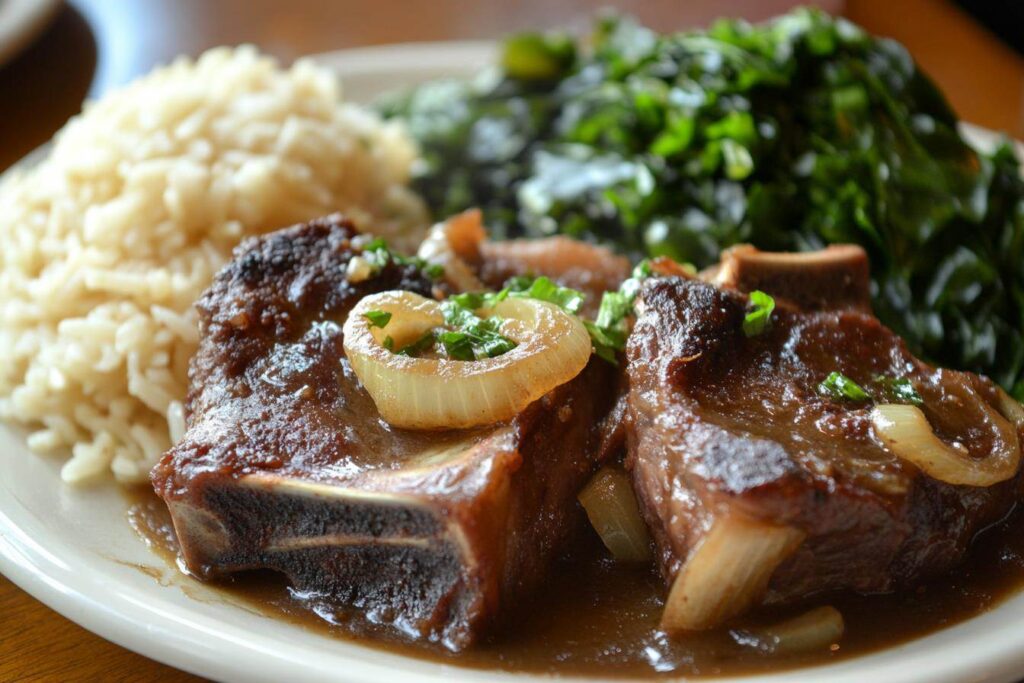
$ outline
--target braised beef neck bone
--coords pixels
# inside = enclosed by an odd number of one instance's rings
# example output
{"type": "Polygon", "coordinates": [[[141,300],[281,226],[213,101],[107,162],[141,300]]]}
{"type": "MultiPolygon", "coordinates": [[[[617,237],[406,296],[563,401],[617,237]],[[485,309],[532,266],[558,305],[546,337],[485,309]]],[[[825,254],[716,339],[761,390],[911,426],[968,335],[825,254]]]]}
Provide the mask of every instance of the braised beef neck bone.
{"type": "Polygon", "coordinates": [[[202,341],[191,368],[187,434],[153,470],[153,484],[170,508],[186,565],[196,574],[207,578],[246,569],[268,568],[286,573],[298,589],[315,593],[363,612],[368,619],[458,649],[467,645],[539,581],[558,548],[579,522],[573,497],[595,468],[595,427],[611,399],[604,387],[615,381],[607,364],[595,360],[573,381],[554,390],[508,423],[470,431],[422,432],[395,430],[383,422],[344,358],[341,327],[349,310],[363,295],[402,288],[429,296],[435,285],[414,267],[389,262],[368,279],[350,283],[346,266],[368,239],[339,217],[331,217],[245,242],[199,303],[202,341]]]}
{"type": "Polygon", "coordinates": [[[629,464],[643,511],[656,542],[661,570],[672,588],[665,617],[666,627],[700,628],[714,625],[754,604],[792,602],[828,590],[889,591],[943,571],[958,563],[976,532],[1006,515],[1019,496],[1021,474],[989,487],[952,486],[929,477],[882,446],[871,431],[871,402],[824,395],[818,387],[832,372],[842,373],[883,402],[893,379],[908,380],[924,401],[921,407],[936,435],[972,458],[984,458],[998,436],[991,416],[1000,399],[992,382],[974,375],[932,368],[912,356],[901,341],[858,303],[862,265],[854,253],[848,278],[835,265],[838,249],[808,261],[815,272],[824,272],[820,285],[786,258],[760,259],[754,270],[770,264],[755,277],[750,274],[750,260],[727,254],[719,281],[731,290],[694,280],[660,277],[645,282],[637,302],[638,318],[627,347],[629,464]],[[740,288],[782,292],[767,331],[748,338],[741,328],[750,303],[740,288]],[[798,285],[816,293],[811,301],[801,295],[798,285]]]}
{"type": "Polygon", "coordinates": [[[719,287],[749,293],[758,290],[767,292],[776,298],[806,310],[821,310],[851,308],[870,313],[870,270],[867,255],[861,247],[854,245],[833,245],[819,251],[805,252],[765,252],[748,245],[738,245],[723,252],[719,263],[702,273],[702,278],[719,287]]]}

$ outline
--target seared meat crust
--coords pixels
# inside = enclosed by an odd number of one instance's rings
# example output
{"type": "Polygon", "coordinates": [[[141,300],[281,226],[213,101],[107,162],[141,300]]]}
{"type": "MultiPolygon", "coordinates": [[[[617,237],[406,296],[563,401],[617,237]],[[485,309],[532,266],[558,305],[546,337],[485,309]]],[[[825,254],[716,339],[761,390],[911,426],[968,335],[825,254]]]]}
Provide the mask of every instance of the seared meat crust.
{"type": "Polygon", "coordinates": [[[627,347],[629,463],[643,510],[655,537],[662,571],[668,580],[674,577],[718,516],[735,512],[764,522],[795,527],[808,537],[773,575],[765,602],[794,601],[820,591],[845,588],[866,592],[887,591],[945,570],[961,560],[975,533],[1009,513],[1020,493],[1021,475],[988,488],[952,486],[932,479],[893,455],[872,437],[868,404],[833,399],[818,392],[818,385],[835,370],[871,388],[878,376],[910,378],[924,399],[924,412],[940,437],[960,440],[974,457],[983,457],[992,444],[949,388],[956,387],[983,401],[996,402],[995,388],[989,380],[968,374],[934,369],[911,356],[900,339],[845,295],[840,306],[829,310],[824,300],[808,311],[781,300],[767,332],[747,339],[741,328],[749,303],[747,295],[694,280],[660,278],[646,282],[640,295],[638,320],[627,347]]]}
{"type": "Polygon", "coordinates": [[[152,474],[153,485],[170,507],[188,569],[207,578],[257,566],[285,572],[297,588],[357,609],[370,620],[459,649],[468,645],[538,583],[567,537],[582,527],[575,494],[598,465],[597,425],[613,400],[614,369],[596,359],[574,380],[553,390],[507,423],[467,431],[421,432],[395,429],[383,422],[343,356],[342,324],[359,298],[378,291],[405,289],[429,296],[434,285],[414,267],[388,264],[375,276],[354,284],[345,277],[348,263],[360,250],[353,226],[336,215],[245,242],[200,301],[201,343],[190,372],[188,429],[184,439],[166,454],[152,474]]]}

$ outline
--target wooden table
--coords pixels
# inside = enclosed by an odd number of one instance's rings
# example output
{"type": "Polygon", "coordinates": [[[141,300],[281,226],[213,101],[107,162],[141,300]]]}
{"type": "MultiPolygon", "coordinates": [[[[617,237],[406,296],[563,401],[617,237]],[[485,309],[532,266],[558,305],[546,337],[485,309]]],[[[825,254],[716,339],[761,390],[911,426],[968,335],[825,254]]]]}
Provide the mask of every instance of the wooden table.
{"type": "MultiPolygon", "coordinates": [[[[367,3],[348,0],[132,0],[128,2],[76,0],[65,7],[36,44],[0,71],[0,170],[47,140],[79,108],[86,95],[96,97],[180,53],[196,54],[213,45],[252,42],[287,61],[299,55],[374,43],[492,37],[521,27],[585,26],[592,9],[610,4],[607,0],[527,0],[523,2],[436,0],[367,3]]],[[[964,118],[1024,137],[1024,61],[951,6],[939,0],[825,0],[816,4],[842,12],[874,31],[901,39],[939,82],[964,118]]],[[[193,681],[198,679],[126,651],[82,629],[38,603],[0,576],[0,681],[193,681]]],[[[757,20],[786,9],[791,0],[628,0],[616,4],[660,30],[705,24],[719,14],[738,15],[757,20]]]]}

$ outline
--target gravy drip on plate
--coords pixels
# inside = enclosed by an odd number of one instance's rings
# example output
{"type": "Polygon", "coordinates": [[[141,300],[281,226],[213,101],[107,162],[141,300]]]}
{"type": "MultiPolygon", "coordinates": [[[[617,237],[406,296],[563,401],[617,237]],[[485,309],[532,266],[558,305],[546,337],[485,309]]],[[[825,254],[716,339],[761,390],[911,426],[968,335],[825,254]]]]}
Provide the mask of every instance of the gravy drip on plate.
{"type": "MultiPolygon", "coordinates": [[[[551,573],[549,583],[502,628],[476,647],[455,655],[438,646],[406,640],[365,620],[358,612],[335,608],[316,596],[295,592],[278,574],[252,571],[211,585],[265,615],[392,653],[471,668],[565,675],[595,675],[624,677],[730,675],[773,671],[838,661],[912,640],[978,615],[1016,593],[1024,583],[1024,511],[1019,510],[978,537],[966,562],[952,574],[903,593],[865,596],[846,593],[822,596],[807,604],[758,612],[714,631],[671,638],[657,629],[665,591],[652,567],[617,564],[608,559],[596,536],[571,547],[551,573]],[[771,656],[738,644],[729,632],[778,621],[820,604],[831,604],[843,613],[847,629],[841,643],[821,652],[788,656],[771,656]]],[[[172,567],[176,565],[177,547],[166,506],[146,488],[129,492],[128,521],[143,540],[172,567]]]]}

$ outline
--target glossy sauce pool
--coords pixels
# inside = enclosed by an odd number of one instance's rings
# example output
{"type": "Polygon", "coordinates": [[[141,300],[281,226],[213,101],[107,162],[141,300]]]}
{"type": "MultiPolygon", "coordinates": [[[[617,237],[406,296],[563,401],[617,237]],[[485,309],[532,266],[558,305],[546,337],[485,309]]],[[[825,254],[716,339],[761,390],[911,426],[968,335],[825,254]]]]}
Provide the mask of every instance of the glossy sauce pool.
{"type": "MultiPolygon", "coordinates": [[[[552,569],[549,581],[532,600],[516,607],[516,614],[496,633],[479,645],[457,655],[432,644],[414,642],[387,628],[368,623],[356,612],[335,608],[323,600],[291,590],[284,578],[269,572],[244,572],[214,585],[265,614],[341,638],[394,653],[473,668],[562,675],[593,675],[627,677],[748,674],[833,662],[901,643],[957,623],[988,609],[1024,586],[1024,511],[1019,510],[978,537],[968,560],[955,572],[905,593],[867,596],[844,593],[820,597],[805,605],[763,611],[716,631],[671,638],[657,629],[665,589],[653,568],[622,565],[609,561],[595,535],[567,550],[566,557],[552,569]],[[824,603],[835,606],[845,618],[846,631],[841,641],[815,652],[783,656],[766,654],[736,642],[730,632],[778,621],[824,603]]],[[[130,494],[129,522],[155,552],[175,567],[176,544],[166,507],[151,491],[141,489],[130,494]]]]}

